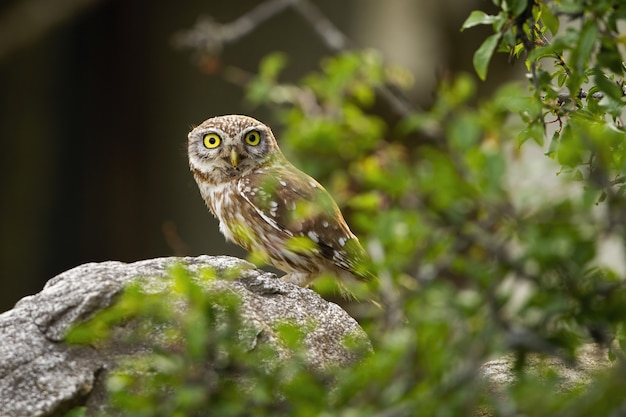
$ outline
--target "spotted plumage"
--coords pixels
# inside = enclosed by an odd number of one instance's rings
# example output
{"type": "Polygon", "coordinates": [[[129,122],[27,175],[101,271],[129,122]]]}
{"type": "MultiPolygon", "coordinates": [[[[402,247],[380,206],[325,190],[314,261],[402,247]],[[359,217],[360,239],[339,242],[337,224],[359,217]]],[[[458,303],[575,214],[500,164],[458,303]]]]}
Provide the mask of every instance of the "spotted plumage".
{"type": "Polygon", "coordinates": [[[292,165],[281,152],[270,128],[249,116],[230,115],[208,119],[189,133],[188,152],[190,167],[205,202],[220,223],[220,230],[224,236],[269,263],[286,272],[285,279],[303,286],[308,285],[315,277],[330,272],[342,278],[369,278],[370,274],[362,268],[367,256],[355,235],[351,232],[335,202],[322,185],[292,165]]]}

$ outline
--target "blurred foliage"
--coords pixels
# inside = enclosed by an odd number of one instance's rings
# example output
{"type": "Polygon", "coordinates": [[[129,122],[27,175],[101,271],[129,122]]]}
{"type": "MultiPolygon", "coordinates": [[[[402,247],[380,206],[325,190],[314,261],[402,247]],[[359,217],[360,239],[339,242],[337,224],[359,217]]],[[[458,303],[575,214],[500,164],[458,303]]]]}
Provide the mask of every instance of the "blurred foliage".
{"type": "MultiPolygon", "coordinates": [[[[350,369],[331,370],[332,390],[327,378],[315,378],[299,361],[280,363],[281,372],[266,373],[256,365],[266,353],[244,352],[227,338],[241,324],[231,320],[224,333],[202,330],[206,325],[215,330],[212,309],[225,308],[222,298],[210,296],[193,316],[177,318],[183,351],[159,353],[150,363],[158,372],[140,387],[135,379],[117,370],[110,379],[113,399],[125,398],[126,415],[193,415],[207,409],[213,415],[294,415],[465,416],[487,407],[493,415],[608,416],[623,413],[626,364],[623,351],[626,304],[623,270],[603,262],[606,241],[614,243],[619,259],[626,258],[625,154],[623,65],[626,36],[618,31],[626,18],[626,4],[618,1],[587,1],[493,0],[499,13],[472,12],[462,28],[485,24],[495,29],[475,53],[474,64],[478,77],[485,80],[491,55],[501,51],[526,64],[529,82],[501,85],[492,97],[476,99],[474,77],[464,74],[441,80],[431,110],[410,111],[392,119],[384,109],[392,95],[410,86],[411,75],[402,70],[386,67],[376,51],[348,52],[325,59],[320,70],[293,84],[280,82],[280,73],[289,60],[282,54],[271,54],[261,64],[258,75],[246,88],[249,102],[273,108],[280,123],[277,137],[296,164],[320,180],[349,214],[350,223],[372,255],[372,271],[380,277],[380,295],[385,309],[373,309],[360,319],[374,346],[374,353],[350,369]],[[526,359],[529,354],[574,360],[582,345],[593,342],[608,347],[614,367],[597,374],[588,386],[556,394],[559,376],[536,377],[527,372],[526,359]],[[487,395],[478,370],[487,360],[507,354],[515,356],[518,381],[504,391],[504,401],[487,395]],[[532,173],[513,169],[524,149],[543,148],[552,189],[540,182],[525,191],[520,182],[532,173]],[[216,385],[207,380],[212,375],[196,371],[207,361],[234,366],[251,381],[246,390],[226,379],[216,385]],[[139,413],[132,405],[139,393],[144,409],[139,413]]],[[[158,322],[161,300],[142,297],[138,305],[151,310],[158,322]]]]}

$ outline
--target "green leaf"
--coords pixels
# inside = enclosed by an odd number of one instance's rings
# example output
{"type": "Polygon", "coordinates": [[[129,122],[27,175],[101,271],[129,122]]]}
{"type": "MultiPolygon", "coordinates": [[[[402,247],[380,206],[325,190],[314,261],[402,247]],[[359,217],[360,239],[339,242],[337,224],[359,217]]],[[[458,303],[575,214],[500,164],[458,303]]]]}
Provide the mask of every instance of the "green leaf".
{"type": "Polygon", "coordinates": [[[557,77],[557,85],[558,87],[562,87],[565,83],[567,79],[568,75],[565,71],[561,69],[560,72],[557,77]]]}
{"type": "Polygon", "coordinates": [[[575,63],[578,71],[583,71],[587,63],[590,59],[595,43],[598,39],[598,33],[599,29],[594,21],[590,20],[583,28],[580,34],[580,37],[578,41],[576,59],[575,63]]]}
{"type": "Polygon", "coordinates": [[[508,9],[511,12],[512,16],[516,17],[522,14],[523,13],[527,6],[527,0],[508,0],[504,2],[503,2],[502,6],[504,10],[508,9]]]}
{"type": "Polygon", "coordinates": [[[555,16],[547,5],[542,3],[541,6],[541,19],[543,23],[552,34],[554,35],[558,32],[559,28],[559,19],[555,16]]]}
{"type": "Polygon", "coordinates": [[[317,248],[315,244],[309,237],[303,236],[295,236],[288,239],[285,243],[285,249],[286,249],[295,253],[305,254],[309,253],[317,248]]]}
{"type": "Polygon", "coordinates": [[[461,28],[461,31],[479,25],[492,24],[502,19],[501,15],[495,15],[497,16],[487,14],[482,11],[474,10],[476,11],[472,11],[468,18],[466,19],[461,28]]]}
{"type": "Polygon", "coordinates": [[[452,148],[461,152],[466,152],[474,148],[478,142],[482,137],[482,130],[480,125],[480,121],[476,115],[468,114],[460,115],[460,116],[446,125],[446,135],[449,139],[450,144],[452,148]]]}
{"type": "Polygon", "coordinates": [[[356,196],[350,199],[348,203],[350,207],[363,211],[375,211],[381,207],[382,201],[382,197],[378,191],[372,191],[370,192],[356,195],[356,196]]]}
{"type": "Polygon", "coordinates": [[[279,73],[285,66],[287,62],[287,55],[281,52],[276,52],[268,55],[261,60],[259,67],[259,76],[265,79],[275,80],[279,73]]]}
{"type": "Polygon", "coordinates": [[[623,92],[621,88],[616,83],[612,81],[607,77],[598,69],[596,69],[594,78],[594,82],[600,90],[614,100],[620,102],[623,96],[623,92]]]}
{"type": "Polygon", "coordinates": [[[488,37],[482,44],[475,53],[473,59],[473,64],[476,72],[480,79],[484,81],[486,78],[489,63],[501,36],[499,32],[488,37]]]}
{"type": "Polygon", "coordinates": [[[365,107],[370,106],[374,103],[375,99],[375,93],[372,87],[365,83],[356,83],[351,89],[351,94],[359,103],[365,107]]]}
{"type": "Polygon", "coordinates": [[[554,158],[558,149],[560,137],[560,133],[557,131],[555,131],[551,139],[548,150],[545,154],[550,158],[554,158]]]}
{"type": "Polygon", "coordinates": [[[624,69],[622,63],[623,61],[620,53],[618,49],[618,42],[614,42],[611,38],[610,40],[603,38],[599,53],[597,55],[598,64],[603,67],[605,67],[612,72],[616,74],[620,75],[624,73],[624,69]]]}
{"type": "Polygon", "coordinates": [[[563,129],[560,142],[556,152],[557,161],[562,165],[566,167],[576,167],[582,163],[585,149],[580,139],[581,132],[579,128],[575,127],[568,123],[563,129]]]}
{"type": "Polygon", "coordinates": [[[523,43],[517,43],[513,49],[512,54],[514,57],[519,58],[520,54],[524,49],[524,47],[523,43]]]}
{"type": "Polygon", "coordinates": [[[543,146],[544,144],[544,135],[545,137],[544,129],[542,124],[537,122],[529,125],[521,131],[518,137],[518,145],[520,146],[524,143],[529,139],[533,139],[538,145],[543,146]]]}
{"type": "Polygon", "coordinates": [[[63,416],[66,417],[82,417],[86,415],[87,408],[85,407],[76,407],[69,411],[63,416]]]}

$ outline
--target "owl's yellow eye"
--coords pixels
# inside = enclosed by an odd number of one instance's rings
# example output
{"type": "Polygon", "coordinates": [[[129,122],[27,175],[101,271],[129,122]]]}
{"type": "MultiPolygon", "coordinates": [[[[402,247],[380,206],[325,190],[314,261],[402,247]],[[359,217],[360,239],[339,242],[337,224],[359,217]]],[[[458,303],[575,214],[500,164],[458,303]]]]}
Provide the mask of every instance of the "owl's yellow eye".
{"type": "Polygon", "coordinates": [[[244,138],[247,144],[248,144],[252,146],[257,146],[260,142],[260,136],[259,132],[255,131],[251,131],[246,134],[244,138]]]}
{"type": "Polygon", "coordinates": [[[203,143],[205,147],[211,149],[215,148],[220,145],[221,139],[218,135],[213,133],[208,133],[210,134],[205,134],[203,138],[203,143]]]}

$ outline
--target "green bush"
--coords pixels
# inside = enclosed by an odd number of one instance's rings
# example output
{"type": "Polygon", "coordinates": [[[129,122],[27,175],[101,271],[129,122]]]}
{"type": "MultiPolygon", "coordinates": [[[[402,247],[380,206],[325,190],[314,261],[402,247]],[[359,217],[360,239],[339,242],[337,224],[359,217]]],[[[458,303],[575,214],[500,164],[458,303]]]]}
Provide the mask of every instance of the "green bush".
{"type": "MultiPolygon", "coordinates": [[[[372,308],[361,320],[372,341],[374,352],[351,369],[332,370],[323,378],[307,370],[300,361],[283,363],[281,372],[265,373],[249,355],[224,341],[219,333],[209,333],[211,339],[194,340],[200,326],[211,325],[213,296],[203,300],[192,318],[176,317],[195,328],[178,334],[186,348],[179,352],[165,351],[159,359],[163,366],[151,379],[128,377],[129,370],[146,364],[138,360],[110,376],[111,397],[129,416],[188,415],[466,416],[488,406],[493,415],[607,416],[621,413],[625,397],[621,388],[626,372],[623,350],[626,295],[623,272],[601,261],[605,241],[615,242],[622,257],[626,248],[626,167],[623,78],[625,37],[617,30],[626,18],[626,4],[615,1],[493,0],[500,13],[472,12],[462,28],[488,24],[495,30],[475,53],[473,66],[484,81],[492,54],[503,51],[526,65],[529,83],[502,84],[490,98],[475,99],[476,79],[466,73],[442,81],[429,111],[405,111],[387,118],[394,94],[407,86],[410,74],[385,66],[376,51],[348,52],[324,59],[320,70],[293,84],[279,82],[281,68],[288,64],[285,55],[271,54],[261,64],[258,76],[246,87],[248,101],[276,109],[278,139],[296,164],[328,186],[372,256],[372,270],[381,280],[380,293],[385,309],[372,308]],[[527,372],[528,354],[574,360],[583,345],[593,342],[609,347],[613,368],[597,374],[587,386],[556,394],[559,378],[548,373],[541,380],[527,372]],[[199,367],[222,345],[250,382],[250,391],[232,385],[214,386],[201,374],[188,374],[190,361],[199,367]],[[518,184],[530,173],[511,170],[521,152],[541,146],[547,166],[557,167],[550,175],[562,180],[547,192],[536,186],[530,193],[518,184]],[[487,360],[507,354],[515,356],[517,382],[506,389],[503,402],[487,394],[478,370],[487,360]],[[141,411],[132,407],[138,394],[142,400],[141,411]]],[[[162,300],[149,300],[156,321],[162,300]]]]}

